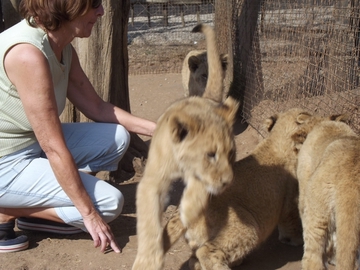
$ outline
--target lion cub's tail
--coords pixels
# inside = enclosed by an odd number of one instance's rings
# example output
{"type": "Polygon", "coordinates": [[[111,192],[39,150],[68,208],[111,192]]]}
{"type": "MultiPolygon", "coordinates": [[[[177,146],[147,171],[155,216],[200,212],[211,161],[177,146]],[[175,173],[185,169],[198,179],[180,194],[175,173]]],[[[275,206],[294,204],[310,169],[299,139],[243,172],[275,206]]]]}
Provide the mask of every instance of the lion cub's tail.
{"type": "Polygon", "coordinates": [[[214,29],[211,26],[203,24],[199,24],[193,28],[192,32],[196,33],[201,32],[205,35],[207,48],[208,72],[208,77],[206,86],[205,91],[203,95],[204,98],[208,98],[218,102],[223,102],[223,93],[224,89],[223,80],[223,71],[221,58],[217,47],[214,29]]]}

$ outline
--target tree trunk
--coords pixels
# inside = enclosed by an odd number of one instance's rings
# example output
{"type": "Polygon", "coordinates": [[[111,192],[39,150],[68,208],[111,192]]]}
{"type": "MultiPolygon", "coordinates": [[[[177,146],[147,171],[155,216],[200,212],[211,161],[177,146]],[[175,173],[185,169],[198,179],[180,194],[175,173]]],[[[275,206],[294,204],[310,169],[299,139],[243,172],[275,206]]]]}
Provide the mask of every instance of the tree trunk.
{"type": "Polygon", "coordinates": [[[2,9],[3,11],[2,5],[2,1],[0,0],[0,33],[4,31],[5,27],[3,19],[3,13],[2,9]]]}
{"type": "Polygon", "coordinates": [[[228,62],[226,75],[225,80],[225,90],[228,91],[231,82],[233,77],[233,59],[231,35],[232,24],[232,9],[231,11],[232,4],[232,0],[224,0],[220,1],[215,1],[215,25],[216,37],[219,50],[220,53],[228,53],[228,62]]]}
{"type": "Polygon", "coordinates": [[[18,12],[18,6],[20,2],[20,0],[0,0],[0,32],[12,26],[17,23],[21,20],[21,17],[18,12]]]}
{"type": "MultiPolygon", "coordinates": [[[[90,38],[74,40],[73,44],[79,56],[80,62],[85,72],[99,95],[105,100],[125,110],[130,112],[130,106],[128,80],[128,65],[127,34],[128,18],[130,6],[130,0],[124,0],[122,1],[116,0],[103,1],[105,13],[98,21],[95,25],[90,38]]],[[[134,170],[132,164],[134,157],[146,157],[148,148],[144,141],[139,138],[136,134],[131,134],[131,143],[129,149],[120,163],[118,171],[110,173],[109,178],[112,179],[119,177],[121,169],[132,172],[134,170]]],[[[71,104],[68,102],[64,112],[61,116],[62,122],[79,122],[90,121],[71,104]]]]}
{"type": "Polygon", "coordinates": [[[257,22],[262,0],[227,0],[225,1],[215,1],[216,5],[215,19],[216,29],[223,46],[226,46],[229,57],[229,69],[227,73],[227,78],[230,83],[229,90],[229,94],[240,101],[239,118],[249,113],[250,108],[244,107],[246,88],[263,90],[263,85],[261,67],[261,59],[254,59],[254,56],[260,54],[254,54],[254,51],[259,52],[259,37],[257,33],[257,22]],[[226,43],[223,42],[225,39],[226,43]]]}

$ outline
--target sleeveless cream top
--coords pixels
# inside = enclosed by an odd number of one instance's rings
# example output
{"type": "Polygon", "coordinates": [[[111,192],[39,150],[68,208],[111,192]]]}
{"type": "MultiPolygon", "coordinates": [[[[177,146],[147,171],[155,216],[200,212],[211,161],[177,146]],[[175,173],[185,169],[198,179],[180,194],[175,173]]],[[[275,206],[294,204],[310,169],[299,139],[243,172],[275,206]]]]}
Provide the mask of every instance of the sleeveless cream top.
{"type": "Polygon", "coordinates": [[[29,43],[35,46],[44,54],[48,61],[50,66],[59,117],[65,106],[72,55],[72,48],[71,44],[67,45],[62,52],[62,64],[58,61],[50,45],[46,32],[40,28],[31,27],[26,20],[22,21],[1,33],[0,34],[0,156],[4,156],[24,148],[36,142],[35,136],[31,126],[25,114],[24,109],[16,88],[9,80],[4,69],[4,57],[7,51],[13,46],[20,43],[29,43]]]}

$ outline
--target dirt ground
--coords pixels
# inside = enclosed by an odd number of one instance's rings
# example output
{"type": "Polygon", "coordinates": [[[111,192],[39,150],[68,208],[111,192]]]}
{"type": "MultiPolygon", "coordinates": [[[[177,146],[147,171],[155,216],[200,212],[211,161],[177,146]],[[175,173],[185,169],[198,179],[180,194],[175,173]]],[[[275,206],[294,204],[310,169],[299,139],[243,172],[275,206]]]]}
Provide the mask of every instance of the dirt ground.
{"type": "MultiPolygon", "coordinates": [[[[117,254],[111,251],[102,254],[99,250],[94,248],[91,238],[86,232],[70,236],[63,236],[49,233],[17,232],[21,234],[26,233],[30,239],[30,246],[28,250],[15,253],[0,254],[0,269],[30,269],[108,269],[130,269],[135,258],[137,245],[136,230],[135,199],[135,190],[141,175],[138,173],[134,175],[129,175],[127,180],[114,183],[122,192],[125,197],[125,203],[122,215],[110,224],[118,242],[122,249],[122,254],[117,254]]],[[[171,103],[183,96],[180,74],[162,74],[158,75],[147,75],[129,76],[131,109],[133,114],[151,119],[156,120],[171,103]]],[[[258,250],[245,259],[242,265],[232,269],[255,270],[283,269],[290,270],[300,269],[300,262],[302,254],[302,247],[295,247],[284,245],[277,240],[277,235],[275,231],[273,236],[258,250]]],[[[238,154],[236,158],[241,158],[249,153],[262,138],[251,128],[237,123],[236,138],[238,154]]],[[[165,270],[173,270],[177,269],[188,270],[187,261],[191,252],[185,242],[181,240],[166,254],[165,270]]],[[[171,194],[172,199],[164,217],[169,216],[174,209],[182,190],[182,183],[176,183],[171,194]]]]}

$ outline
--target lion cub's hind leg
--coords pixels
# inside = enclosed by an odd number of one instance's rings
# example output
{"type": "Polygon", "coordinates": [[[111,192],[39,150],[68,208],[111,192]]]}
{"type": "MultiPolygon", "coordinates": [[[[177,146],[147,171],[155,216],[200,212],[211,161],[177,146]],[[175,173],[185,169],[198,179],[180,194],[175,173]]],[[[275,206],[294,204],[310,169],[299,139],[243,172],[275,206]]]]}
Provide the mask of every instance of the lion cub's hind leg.
{"type": "Polygon", "coordinates": [[[304,211],[302,215],[304,246],[304,255],[302,261],[302,269],[307,270],[321,270],[326,269],[326,264],[324,255],[326,252],[326,248],[328,240],[329,230],[331,226],[331,217],[327,214],[331,211],[328,207],[328,202],[325,198],[327,196],[320,191],[329,189],[325,186],[319,186],[315,187],[310,184],[306,189],[305,204],[304,211]]]}
{"type": "MultiPolygon", "coordinates": [[[[319,225],[325,220],[313,216],[312,218],[314,223],[318,224],[310,229],[305,224],[304,228],[304,238],[305,242],[304,249],[304,255],[302,261],[302,269],[307,270],[322,270],[326,269],[324,262],[322,258],[323,258],[322,254],[324,253],[326,238],[326,230],[319,225]]],[[[308,222],[309,218],[304,219],[308,222]]]]}

